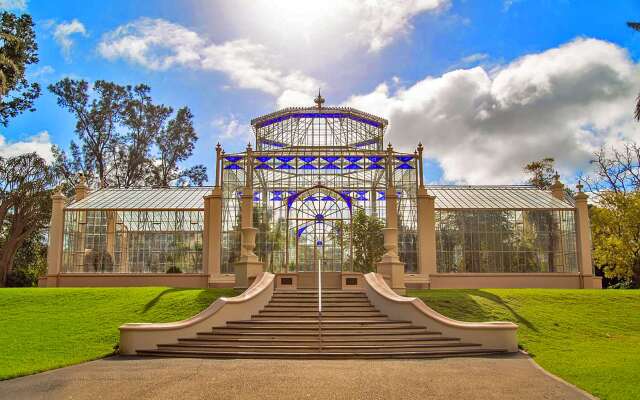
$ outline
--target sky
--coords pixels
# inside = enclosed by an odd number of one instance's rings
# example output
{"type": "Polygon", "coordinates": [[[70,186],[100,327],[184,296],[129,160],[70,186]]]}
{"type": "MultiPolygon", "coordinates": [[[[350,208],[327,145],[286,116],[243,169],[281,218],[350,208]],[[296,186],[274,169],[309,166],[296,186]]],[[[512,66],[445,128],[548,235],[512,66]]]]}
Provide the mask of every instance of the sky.
{"type": "Polygon", "coordinates": [[[29,79],[41,83],[44,92],[36,102],[37,112],[22,114],[0,130],[0,156],[8,156],[34,150],[49,160],[52,143],[66,149],[75,137],[73,116],[59,107],[46,86],[66,77],[90,81],[108,80],[123,84],[148,83],[155,101],[177,108],[187,105],[192,111],[199,138],[192,156],[184,166],[205,163],[212,178],[216,142],[229,152],[242,150],[251,139],[250,120],[284,107],[313,105],[312,100],[320,87],[328,105],[349,106],[389,119],[386,139],[398,149],[412,152],[420,141],[425,147],[426,180],[430,183],[477,184],[518,184],[526,180],[522,167],[530,161],[552,156],[565,183],[574,183],[578,175],[589,172],[591,155],[601,147],[616,147],[630,141],[640,141],[640,124],[633,120],[634,101],[640,89],[640,33],[627,28],[626,21],[640,19],[640,1],[530,0],[190,0],[126,1],[0,0],[0,8],[33,15],[41,60],[27,70],[29,79]]]}

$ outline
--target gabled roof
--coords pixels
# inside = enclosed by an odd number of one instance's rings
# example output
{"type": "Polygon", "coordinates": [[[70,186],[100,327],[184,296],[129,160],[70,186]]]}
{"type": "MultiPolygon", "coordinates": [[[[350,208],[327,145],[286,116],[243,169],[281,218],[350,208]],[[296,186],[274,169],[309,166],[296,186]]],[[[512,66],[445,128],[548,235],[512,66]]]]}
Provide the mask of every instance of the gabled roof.
{"type": "Polygon", "coordinates": [[[385,128],[389,123],[386,119],[349,107],[288,107],[272,113],[261,116],[251,120],[251,125],[257,129],[289,118],[318,118],[322,117],[329,118],[339,118],[343,117],[347,118],[380,128],[385,128]]]}
{"type": "Polygon", "coordinates": [[[136,209],[159,210],[204,210],[204,202],[203,197],[211,193],[212,187],[166,188],[109,188],[98,190],[89,194],[85,199],[73,203],[65,208],[70,209],[111,210],[129,210],[136,209]]]}
{"type": "Polygon", "coordinates": [[[563,201],[552,196],[550,192],[538,189],[531,186],[466,186],[444,185],[429,185],[426,189],[430,195],[436,196],[435,203],[435,209],[503,209],[507,210],[528,209],[547,209],[570,210],[576,208],[568,198],[563,201]]]}

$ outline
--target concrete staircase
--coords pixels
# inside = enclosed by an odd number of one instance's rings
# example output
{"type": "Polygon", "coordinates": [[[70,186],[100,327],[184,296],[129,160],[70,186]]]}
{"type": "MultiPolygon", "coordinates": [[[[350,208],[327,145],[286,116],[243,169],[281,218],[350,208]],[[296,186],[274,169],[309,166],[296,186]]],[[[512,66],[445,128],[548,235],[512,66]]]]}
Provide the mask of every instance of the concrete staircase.
{"type": "Polygon", "coordinates": [[[333,290],[322,290],[322,315],[318,314],[317,291],[292,291],[275,291],[269,303],[250,319],[227,322],[225,326],[214,328],[210,331],[198,332],[197,336],[180,338],[174,343],[159,343],[156,349],[137,350],[138,355],[166,357],[237,358],[323,359],[428,358],[506,353],[506,349],[484,347],[476,343],[465,342],[458,338],[445,336],[424,326],[417,326],[408,321],[392,320],[375,308],[371,303],[364,292],[333,290]]]}

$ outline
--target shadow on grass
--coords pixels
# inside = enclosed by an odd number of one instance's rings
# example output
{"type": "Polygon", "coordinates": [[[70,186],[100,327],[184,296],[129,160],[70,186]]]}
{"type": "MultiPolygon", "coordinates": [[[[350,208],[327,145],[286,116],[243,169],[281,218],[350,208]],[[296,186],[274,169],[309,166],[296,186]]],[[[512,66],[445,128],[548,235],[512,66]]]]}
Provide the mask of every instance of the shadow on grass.
{"type": "Polygon", "coordinates": [[[512,316],[509,319],[516,323],[523,325],[535,332],[538,332],[537,328],[529,321],[521,315],[500,297],[494,294],[478,289],[465,289],[461,290],[457,290],[449,295],[442,297],[438,295],[431,297],[427,291],[417,295],[427,304],[438,310],[441,313],[451,318],[469,321],[483,322],[490,321],[495,319],[495,315],[490,313],[487,309],[477,302],[474,296],[480,297],[488,300],[494,303],[498,307],[507,311],[512,316]]]}
{"type": "Polygon", "coordinates": [[[164,290],[157,295],[145,305],[143,309],[143,313],[145,313],[155,306],[162,297],[168,294],[175,292],[183,291],[187,290],[191,290],[192,289],[178,288],[169,288],[164,290]]]}
{"type": "Polygon", "coordinates": [[[499,305],[509,311],[519,325],[520,324],[524,325],[528,328],[535,332],[539,332],[532,323],[522,316],[500,297],[494,294],[481,290],[473,290],[473,294],[491,301],[499,305]]]}

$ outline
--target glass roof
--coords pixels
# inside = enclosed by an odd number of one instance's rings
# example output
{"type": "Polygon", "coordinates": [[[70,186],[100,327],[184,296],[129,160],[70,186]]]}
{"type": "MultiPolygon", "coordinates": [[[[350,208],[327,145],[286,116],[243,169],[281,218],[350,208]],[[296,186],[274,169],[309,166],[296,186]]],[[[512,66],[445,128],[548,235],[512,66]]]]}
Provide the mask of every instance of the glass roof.
{"type": "Polygon", "coordinates": [[[100,209],[119,210],[144,209],[165,210],[200,210],[204,209],[204,202],[203,197],[211,193],[212,187],[194,187],[192,188],[109,188],[98,190],[92,193],[84,199],[69,205],[66,209],[87,209],[96,210],[100,209]]]}
{"type": "Polygon", "coordinates": [[[575,207],[569,199],[561,200],[554,198],[550,192],[541,190],[531,186],[466,186],[432,185],[426,188],[430,195],[436,196],[435,209],[574,209],[575,207]]]}

